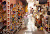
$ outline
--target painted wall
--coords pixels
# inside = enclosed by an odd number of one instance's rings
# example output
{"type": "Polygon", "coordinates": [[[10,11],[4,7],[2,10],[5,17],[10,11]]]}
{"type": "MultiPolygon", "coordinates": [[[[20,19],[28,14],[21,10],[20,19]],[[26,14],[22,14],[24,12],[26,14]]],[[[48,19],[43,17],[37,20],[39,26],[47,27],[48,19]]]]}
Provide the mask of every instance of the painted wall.
{"type": "MultiPolygon", "coordinates": [[[[21,0],[10,0],[10,4],[14,4],[18,3],[18,2],[22,4],[20,1],[21,0]]],[[[7,0],[2,0],[2,2],[5,1],[7,0]]]]}
{"type": "Polygon", "coordinates": [[[10,0],[10,4],[16,4],[16,0],[10,0]]]}
{"type": "MultiPolygon", "coordinates": [[[[10,4],[16,4],[16,0],[10,0],[10,4]]],[[[7,0],[2,0],[2,2],[5,1],[7,0]]]]}
{"type": "Polygon", "coordinates": [[[5,1],[7,0],[2,0],[2,2],[5,1]]]}

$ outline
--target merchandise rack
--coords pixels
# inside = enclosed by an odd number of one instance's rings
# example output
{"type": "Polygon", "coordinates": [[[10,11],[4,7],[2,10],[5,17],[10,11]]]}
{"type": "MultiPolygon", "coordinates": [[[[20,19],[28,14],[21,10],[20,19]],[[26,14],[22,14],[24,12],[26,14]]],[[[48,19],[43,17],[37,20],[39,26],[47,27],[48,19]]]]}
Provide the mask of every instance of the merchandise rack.
{"type": "MultiPolygon", "coordinates": [[[[12,12],[15,11],[15,14],[14,13],[15,17],[13,17],[13,14],[11,14],[11,11],[10,11],[11,9],[10,9],[10,0],[6,0],[6,4],[7,6],[6,7],[7,7],[7,29],[6,30],[4,28],[3,33],[5,33],[5,31],[6,31],[6,33],[13,34],[17,31],[18,32],[21,30],[22,27],[22,23],[18,23],[18,21],[16,22],[16,18],[18,20],[17,17],[18,15],[16,14],[17,11],[20,11],[21,12],[21,11],[24,11],[24,8],[21,5],[17,5],[20,6],[20,7],[17,7],[16,5],[14,10],[12,10],[12,12]],[[13,24],[12,19],[15,18],[13,21],[15,21],[13,24]],[[20,9],[18,10],[18,9],[20,9]],[[21,7],[21,8],[20,8],[21,7]],[[13,18],[12,17],[13,17],[13,18]]],[[[13,7],[14,8],[14,6],[13,7]]]]}
{"type": "Polygon", "coordinates": [[[50,32],[50,17],[49,15],[48,22],[48,32],[50,32]]]}

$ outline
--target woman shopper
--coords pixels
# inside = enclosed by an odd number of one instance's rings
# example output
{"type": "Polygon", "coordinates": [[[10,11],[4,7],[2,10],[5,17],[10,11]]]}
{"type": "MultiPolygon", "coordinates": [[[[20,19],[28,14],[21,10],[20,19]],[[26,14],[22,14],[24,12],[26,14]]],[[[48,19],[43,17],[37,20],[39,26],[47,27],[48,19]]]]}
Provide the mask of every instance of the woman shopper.
{"type": "Polygon", "coordinates": [[[27,28],[28,20],[28,18],[27,13],[24,17],[24,22],[25,28],[27,28]]]}

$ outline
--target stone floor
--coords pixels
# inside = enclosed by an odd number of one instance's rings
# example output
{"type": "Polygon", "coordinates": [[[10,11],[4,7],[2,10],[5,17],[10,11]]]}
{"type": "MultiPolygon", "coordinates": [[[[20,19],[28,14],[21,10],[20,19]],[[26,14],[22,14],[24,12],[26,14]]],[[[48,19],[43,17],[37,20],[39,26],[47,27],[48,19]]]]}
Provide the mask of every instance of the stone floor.
{"type": "Polygon", "coordinates": [[[29,31],[21,30],[17,33],[15,34],[44,34],[44,32],[42,31],[37,31],[39,30],[35,31],[29,31]]]}

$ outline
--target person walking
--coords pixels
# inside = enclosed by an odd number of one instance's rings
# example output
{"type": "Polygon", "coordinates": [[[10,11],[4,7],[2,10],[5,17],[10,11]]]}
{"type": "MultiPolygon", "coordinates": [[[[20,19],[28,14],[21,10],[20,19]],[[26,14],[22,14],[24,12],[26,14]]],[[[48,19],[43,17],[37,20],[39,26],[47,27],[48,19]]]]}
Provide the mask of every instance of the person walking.
{"type": "Polygon", "coordinates": [[[28,18],[27,13],[24,17],[24,22],[25,28],[27,28],[28,20],[28,18]]]}

